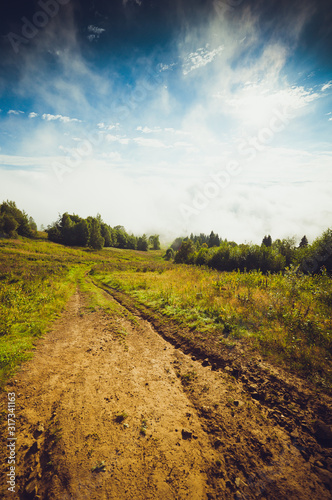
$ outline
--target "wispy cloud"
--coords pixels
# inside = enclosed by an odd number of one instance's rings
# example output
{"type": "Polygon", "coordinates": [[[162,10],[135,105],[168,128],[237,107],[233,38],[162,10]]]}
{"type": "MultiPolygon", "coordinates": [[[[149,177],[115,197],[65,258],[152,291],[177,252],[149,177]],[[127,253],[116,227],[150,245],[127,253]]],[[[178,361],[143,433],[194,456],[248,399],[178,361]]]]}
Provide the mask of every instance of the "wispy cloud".
{"type": "Polygon", "coordinates": [[[28,116],[29,118],[33,118],[38,117],[38,113],[34,112],[30,112],[28,116]]]}
{"type": "Polygon", "coordinates": [[[75,118],[71,118],[67,116],[59,115],[61,114],[56,115],[48,114],[43,114],[42,117],[43,120],[50,121],[54,121],[58,120],[63,123],[67,123],[74,122],[81,123],[81,120],[75,118]]]}
{"type": "Polygon", "coordinates": [[[87,37],[90,42],[95,41],[97,41],[100,37],[102,33],[106,31],[105,29],[93,25],[89,25],[87,29],[90,34],[87,37]]]}
{"type": "Polygon", "coordinates": [[[11,110],[13,109],[9,110],[7,114],[10,115],[17,115],[24,114],[24,112],[19,110],[11,110]]]}
{"type": "Polygon", "coordinates": [[[193,71],[197,69],[205,66],[210,63],[223,51],[223,47],[221,46],[209,51],[208,46],[204,48],[200,48],[195,52],[190,53],[184,60],[183,65],[183,74],[186,75],[193,71]]]}
{"type": "Polygon", "coordinates": [[[136,130],[146,134],[155,133],[159,133],[163,130],[159,127],[156,127],[152,129],[146,126],[142,127],[143,126],[138,126],[136,130]]]}
{"type": "Polygon", "coordinates": [[[332,81],[331,81],[327,83],[322,86],[321,90],[324,92],[326,90],[327,90],[332,87],[332,81]]]}
{"type": "Polygon", "coordinates": [[[118,135],[107,134],[106,136],[106,140],[109,142],[117,142],[123,145],[125,145],[129,144],[130,140],[129,138],[120,136],[118,135]]]}

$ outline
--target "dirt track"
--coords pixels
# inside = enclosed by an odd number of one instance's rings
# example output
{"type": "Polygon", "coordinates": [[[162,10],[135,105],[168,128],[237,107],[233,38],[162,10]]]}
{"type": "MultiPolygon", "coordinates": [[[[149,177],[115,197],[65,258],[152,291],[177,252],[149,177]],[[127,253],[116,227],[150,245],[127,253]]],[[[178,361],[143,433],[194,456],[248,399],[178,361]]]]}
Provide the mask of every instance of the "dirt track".
{"type": "MultiPolygon", "coordinates": [[[[1,456],[3,498],[64,500],[145,499],[311,499],[331,499],[332,480],[330,443],[320,444],[314,439],[296,428],[289,432],[272,417],[267,409],[251,396],[242,383],[224,370],[214,370],[180,351],[162,338],[147,321],[137,317],[133,323],[122,306],[122,314],[112,317],[100,312],[88,312],[82,296],[77,292],[50,333],[39,344],[34,357],[7,386],[8,392],[16,392],[17,434],[17,480],[16,494],[6,491],[4,459],[4,445],[1,456]]],[[[6,393],[2,398],[2,410],[4,410],[6,393]]]]}

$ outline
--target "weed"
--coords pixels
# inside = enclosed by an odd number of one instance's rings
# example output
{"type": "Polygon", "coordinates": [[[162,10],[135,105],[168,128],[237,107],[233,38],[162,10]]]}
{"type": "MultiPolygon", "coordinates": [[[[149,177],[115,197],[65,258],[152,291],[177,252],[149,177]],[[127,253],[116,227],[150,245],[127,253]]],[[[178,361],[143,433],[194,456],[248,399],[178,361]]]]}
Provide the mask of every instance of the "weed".
{"type": "Polygon", "coordinates": [[[147,419],[143,417],[141,423],[140,434],[144,436],[146,436],[146,434],[148,426],[147,419]]]}
{"type": "Polygon", "coordinates": [[[189,372],[183,375],[181,375],[181,380],[184,385],[188,385],[192,382],[197,378],[197,373],[194,371],[189,371],[189,372]]]}
{"type": "Polygon", "coordinates": [[[105,461],[100,461],[102,462],[97,462],[95,466],[91,468],[92,472],[106,472],[106,468],[105,461]]]}

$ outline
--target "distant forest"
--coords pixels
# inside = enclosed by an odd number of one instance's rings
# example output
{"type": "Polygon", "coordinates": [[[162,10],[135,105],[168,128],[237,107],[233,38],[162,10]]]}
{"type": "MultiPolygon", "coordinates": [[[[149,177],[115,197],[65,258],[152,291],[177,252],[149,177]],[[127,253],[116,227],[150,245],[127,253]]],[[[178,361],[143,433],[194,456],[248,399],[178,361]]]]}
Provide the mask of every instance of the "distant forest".
{"type": "Polygon", "coordinates": [[[332,230],[328,229],[310,245],[305,234],[297,246],[295,238],[277,239],[273,242],[270,235],[264,237],[260,245],[248,243],[240,244],[220,238],[213,230],[210,234],[191,235],[185,238],[177,238],[166,252],[166,259],[174,259],[175,263],[183,263],[209,267],[221,271],[234,271],[238,270],[242,272],[254,270],[259,270],[264,273],[274,273],[282,271],[291,266],[295,267],[300,271],[307,274],[322,272],[332,273],[332,230]]]}
{"type": "MultiPolygon", "coordinates": [[[[245,271],[259,270],[264,273],[275,273],[282,272],[287,268],[292,267],[306,274],[325,273],[332,274],[332,230],[328,229],[310,245],[306,236],[297,244],[295,238],[277,239],[273,241],[270,235],[264,236],[260,245],[249,243],[238,244],[222,238],[212,231],[209,235],[202,234],[181,238],[176,238],[163,257],[167,260],[173,260],[178,264],[188,264],[207,267],[221,271],[245,271]]],[[[160,250],[159,235],[152,235],[148,237],[144,234],[138,237],[127,233],[123,226],[111,227],[104,222],[99,214],[95,217],[82,218],[74,214],[70,215],[66,212],[55,222],[46,229],[49,241],[70,246],[88,247],[99,250],[105,247],[111,247],[146,251],[150,248],[154,250],[160,250]]],[[[21,236],[31,238],[35,237],[37,233],[37,226],[33,218],[17,208],[15,202],[7,200],[0,205],[0,236],[10,238],[21,236]]]]}
{"type": "MultiPolygon", "coordinates": [[[[127,233],[123,226],[116,226],[113,228],[105,223],[99,214],[95,217],[88,217],[85,219],[75,214],[70,215],[66,212],[55,222],[46,229],[46,232],[50,241],[61,244],[71,246],[89,247],[93,249],[99,250],[105,247],[111,247],[146,251],[150,248],[154,250],[160,250],[159,235],[152,235],[148,237],[144,234],[138,237],[127,233]]],[[[37,227],[33,219],[24,212],[18,209],[14,201],[5,201],[0,206],[0,234],[4,237],[14,238],[18,236],[33,237],[36,235],[37,227]]]]}

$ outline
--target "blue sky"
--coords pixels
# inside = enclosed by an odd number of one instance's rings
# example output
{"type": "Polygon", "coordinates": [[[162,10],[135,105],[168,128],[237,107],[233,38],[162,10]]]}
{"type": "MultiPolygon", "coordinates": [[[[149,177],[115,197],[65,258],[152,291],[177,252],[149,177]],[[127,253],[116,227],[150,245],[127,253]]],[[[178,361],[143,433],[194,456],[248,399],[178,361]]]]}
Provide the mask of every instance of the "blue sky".
{"type": "Polygon", "coordinates": [[[51,0],[23,2],[19,0],[1,8],[0,110],[0,198],[13,200],[40,224],[48,225],[65,211],[86,216],[101,213],[104,220],[113,226],[119,223],[135,233],[158,232],[165,240],[192,232],[217,232],[226,239],[259,242],[268,232],[273,238],[292,236],[314,238],[332,224],[331,196],[332,178],[331,130],[332,126],[331,10],[326,2],[270,2],[235,0],[195,1],[117,0],[112,2],[100,1],[51,0]]]}

